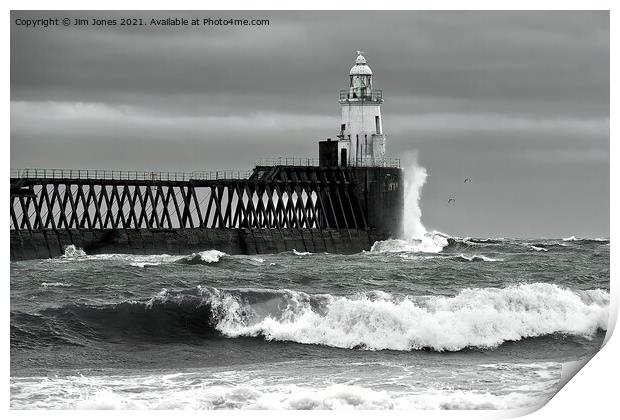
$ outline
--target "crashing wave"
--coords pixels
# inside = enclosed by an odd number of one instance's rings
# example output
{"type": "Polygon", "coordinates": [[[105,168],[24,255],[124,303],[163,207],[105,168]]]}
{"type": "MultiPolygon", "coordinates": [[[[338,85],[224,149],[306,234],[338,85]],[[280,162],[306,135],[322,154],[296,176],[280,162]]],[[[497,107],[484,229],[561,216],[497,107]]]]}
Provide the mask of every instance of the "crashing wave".
{"type": "Polygon", "coordinates": [[[407,176],[404,181],[404,207],[403,228],[404,238],[378,241],[373,244],[370,251],[372,253],[399,252],[407,252],[440,253],[448,244],[448,240],[450,236],[437,231],[428,232],[421,220],[422,216],[420,204],[422,190],[427,178],[427,173],[426,169],[418,164],[416,155],[406,171],[407,176]]]}
{"type": "Polygon", "coordinates": [[[65,246],[63,256],[60,257],[63,258],[78,258],[87,256],[83,249],[79,248],[72,244],[65,246]]]}
{"type": "MultiPolygon", "coordinates": [[[[493,238],[479,239],[467,237],[463,238],[453,237],[441,232],[435,231],[425,233],[423,236],[412,238],[407,240],[401,239],[391,239],[383,241],[378,241],[374,243],[371,249],[371,253],[411,252],[418,253],[439,253],[443,251],[454,251],[474,249],[484,249],[498,245],[515,245],[515,243],[510,242],[503,238],[493,238]]],[[[518,244],[517,246],[523,246],[518,244]]]]}
{"type": "Polygon", "coordinates": [[[449,237],[443,233],[437,232],[432,232],[430,233],[426,233],[422,236],[418,238],[412,238],[408,240],[398,239],[390,239],[383,241],[378,241],[373,244],[370,251],[372,253],[387,253],[410,252],[433,253],[440,253],[449,243],[449,237]]]}
{"type": "MultiPolygon", "coordinates": [[[[590,338],[600,330],[606,330],[609,316],[609,292],[599,289],[586,291],[574,290],[547,283],[535,283],[496,288],[481,288],[465,289],[455,296],[411,297],[378,291],[347,296],[313,295],[291,290],[245,289],[223,290],[204,288],[176,291],[164,289],[147,301],[136,301],[100,306],[74,304],[44,311],[43,315],[66,321],[68,326],[88,324],[89,330],[102,335],[112,334],[167,340],[192,336],[224,335],[230,337],[262,337],[267,340],[288,341],[352,349],[381,350],[385,349],[406,351],[424,349],[439,351],[458,351],[469,347],[492,348],[509,341],[554,334],[564,334],[590,338]]],[[[37,321],[33,328],[39,328],[41,321],[37,321]]]]}
{"type": "Polygon", "coordinates": [[[187,264],[210,264],[219,262],[221,258],[227,255],[227,254],[218,250],[213,249],[209,250],[191,254],[191,255],[183,257],[175,261],[175,262],[187,264]]]}
{"type": "Polygon", "coordinates": [[[391,349],[408,351],[427,348],[439,351],[456,351],[469,347],[495,347],[507,341],[558,333],[590,337],[599,330],[606,330],[609,313],[609,294],[603,290],[575,291],[551,284],[538,283],[512,286],[502,289],[466,289],[453,297],[431,297],[422,302],[408,297],[400,300],[390,297],[344,297],[326,296],[320,308],[312,309],[311,296],[297,292],[288,292],[288,297],[277,301],[284,309],[279,313],[266,315],[253,311],[253,306],[225,294],[211,303],[222,315],[214,327],[223,334],[231,337],[246,336],[262,336],[268,340],[291,341],[308,344],[318,344],[336,347],[375,350],[391,349]]]}

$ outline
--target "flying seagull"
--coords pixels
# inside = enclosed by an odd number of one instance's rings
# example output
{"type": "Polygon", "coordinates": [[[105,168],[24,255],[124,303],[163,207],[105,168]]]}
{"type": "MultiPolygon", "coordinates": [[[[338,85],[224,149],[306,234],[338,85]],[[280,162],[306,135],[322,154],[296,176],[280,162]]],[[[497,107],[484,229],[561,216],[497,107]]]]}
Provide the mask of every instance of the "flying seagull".
{"type": "Polygon", "coordinates": [[[448,203],[448,204],[454,202],[455,202],[455,198],[449,198],[448,203]]]}
{"type": "Polygon", "coordinates": [[[467,182],[471,183],[472,182],[470,178],[466,178],[464,181],[464,183],[468,183],[467,182]]]}

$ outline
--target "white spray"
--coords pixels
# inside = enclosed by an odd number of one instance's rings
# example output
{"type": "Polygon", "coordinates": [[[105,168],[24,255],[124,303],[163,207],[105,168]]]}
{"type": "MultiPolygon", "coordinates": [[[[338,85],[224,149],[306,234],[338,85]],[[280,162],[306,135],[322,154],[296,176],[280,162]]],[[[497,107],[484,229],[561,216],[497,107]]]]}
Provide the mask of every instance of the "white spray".
{"type": "Polygon", "coordinates": [[[415,154],[410,165],[405,168],[405,180],[404,185],[405,189],[404,200],[404,210],[403,227],[404,239],[410,239],[414,238],[419,239],[423,238],[427,232],[421,220],[422,214],[420,206],[420,201],[423,187],[426,182],[427,177],[427,173],[426,169],[418,164],[417,159],[417,154],[415,154]]]}
{"type": "Polygon", "coordinates": [[[405,165],[405,181],[403,229],[403,238],[376,242],[371,248],[371,252],[415,252],[436,253],[441,252],[448,243],[447,239],[449,236],[436,231],[428,232],[422,223],[422,212],[420,206],[420,202],[422,194],[422,189],[426,182],[427,177],[427,173],[426,169],[418,164],[417,157],[417,153],[413,153],[408,160],[412,163],[405,165]]]}

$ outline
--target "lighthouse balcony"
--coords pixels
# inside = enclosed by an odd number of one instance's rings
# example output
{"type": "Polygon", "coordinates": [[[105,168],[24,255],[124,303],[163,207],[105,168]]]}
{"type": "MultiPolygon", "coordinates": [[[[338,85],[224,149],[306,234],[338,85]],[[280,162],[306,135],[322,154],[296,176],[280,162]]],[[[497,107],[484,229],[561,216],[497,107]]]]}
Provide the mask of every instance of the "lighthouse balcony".
{"type": "Polygon", "coordinates": [[[351,89],[340,90],[340,103],[349,102],[366,102],[383,103],[383,95],[382,90],[369,89],[365,88],[349,88],[351,89]]]}

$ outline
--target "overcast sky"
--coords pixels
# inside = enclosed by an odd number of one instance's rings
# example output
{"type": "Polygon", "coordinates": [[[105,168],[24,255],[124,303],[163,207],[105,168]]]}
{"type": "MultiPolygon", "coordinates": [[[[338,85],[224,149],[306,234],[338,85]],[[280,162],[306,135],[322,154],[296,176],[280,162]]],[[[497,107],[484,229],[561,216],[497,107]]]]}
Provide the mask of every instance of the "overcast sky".
{"type": "Polygon", "coordinates": [[[359,49],[363,50],[374,73],[374,87],[384,91],[383,119],[388,155],[406,160],[415,153],[429,175],[421,203],[424,226],[456,235],[520,237],[609,236],[609,13],[603,12],[145,12],[11,12],[11,167],[31,167],[169,170],[249,169],[261,157],[293,156],[316,157],[318,140],[337,135],[340,122],[338,90],[348,87],[348,72],[359,49]],[[25,28],[14,25],[15,19],[48,17],[61,17],[199,17],[270,18],[269,27],[73,27],[25,28]]]}

